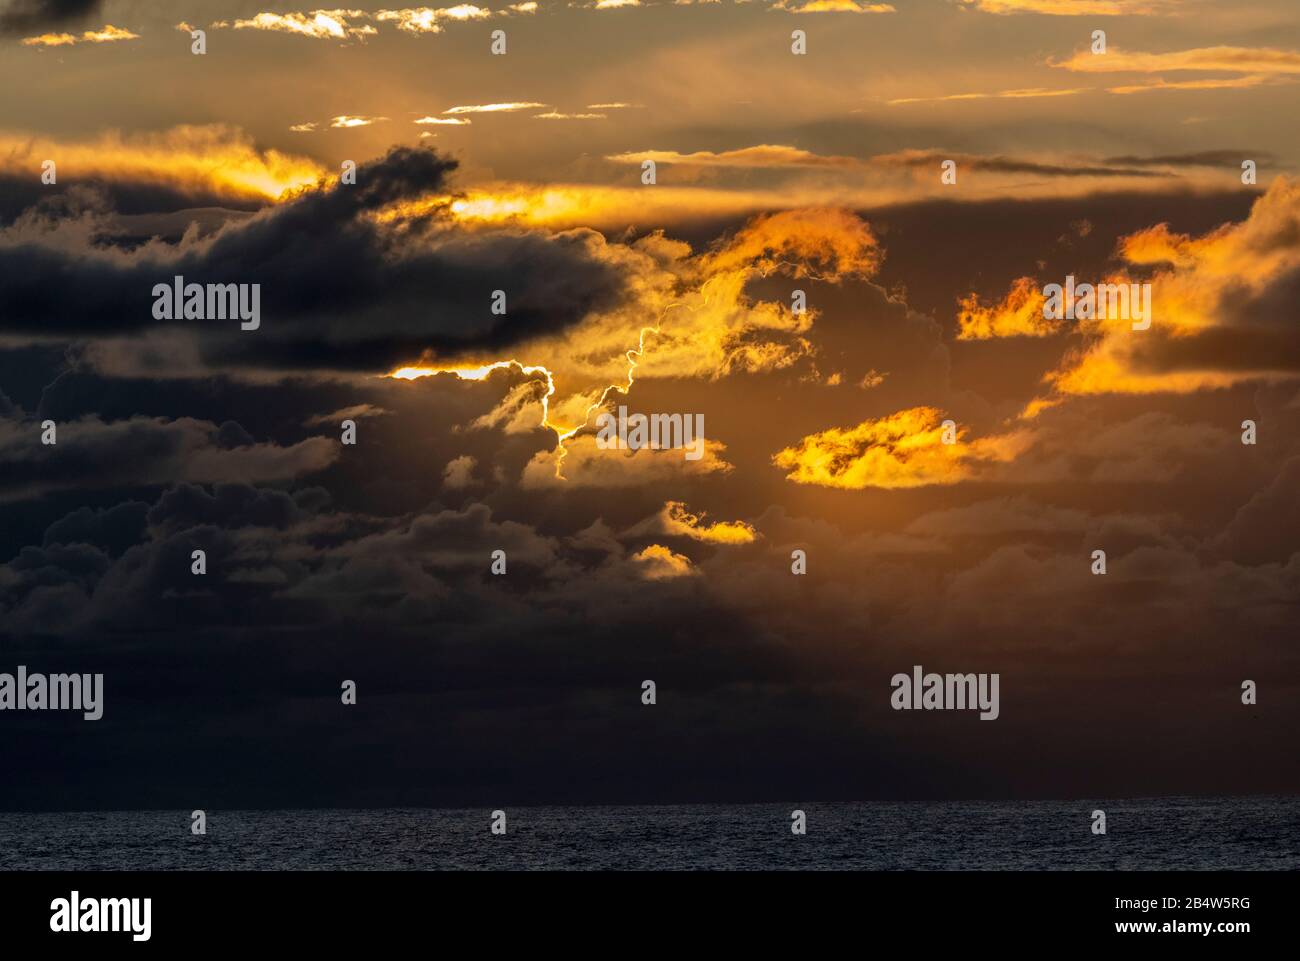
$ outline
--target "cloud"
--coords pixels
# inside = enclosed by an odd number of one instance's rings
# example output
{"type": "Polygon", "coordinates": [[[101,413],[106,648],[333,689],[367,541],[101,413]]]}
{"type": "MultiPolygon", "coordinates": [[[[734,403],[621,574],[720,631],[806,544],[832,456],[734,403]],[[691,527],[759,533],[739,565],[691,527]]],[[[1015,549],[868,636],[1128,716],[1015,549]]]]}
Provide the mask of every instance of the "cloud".
{"type": "Polygon", "coordinates": [[[443,471],[443,482],[445,487],[454,490],[462,490],[475,485],[473,474],[478,462],[473,456],[463,455],[450,460],[443,471]]]}
{"type": "Polygon", "coordinates": [[[534,119],[553,120],[585,120],[606,119],[606,115],[602,113],[566,113],[551,111],[550,112],[534,115],[534,119]]]}
{"type": "Polygon", "coordinates": [[[262,12],[251,18],[236,20],[232,23],[233,29],[281,32],[314,39],[330,39],[341,40],[367,37],[377,33],[375,28],[367,24],[354,25],[349,21],[366,16],[362,11],[316,10],[309,13],[281,13],[262,12]]]}
{"type": "Polygon", "coordinates": [[[310,438],[286,447],[267,442],[227,447],[220,445],[218,425],[189,418],[134,417],[123,421],[104,421],[92,416],[57,424],[58,444],[40,444],[41,429],[35,421],[11,422],[0,433],[0,462],[5,468],[0,487],[0,499],[29,498],[34,492],[93,487],[119,487],[168,483],[178,479],[200,482],[285,480],[322,470],[337,458],[341,445],[327,438],[310,438]]]}
{"type": "Polygon", "coordinates": [[[684,555],[676,553],[663,545],[653,544],[631,556],[631,562],[639,567],[642,576],[650,580],[660,580],[690,576],[696,573],[689,558],[684,555]]]}
{"type": "Polygon", "coordinates": [[[7,34],[25,33],[31,30],[54,26],[61,26],[69,22],[84,21],[99,13],[103,0],[10,0],[0,13],[0,33],[7,34]]]}
{"type": "Polygon", "coordinates": [[[1078,51],[1064,61],[1048,61],[1051,66],[1077,72],[1102,73],[1127,72],[1160,73],[1174,71],[1230,72],[1267,75],[1300,73],[1300,52],[1273,48],[1216,46],[1159,53],[1121,50],[1111,46],[1105,54],[1093,54],[1088,50],[1078,51]]]}
{"type": "Polygon", "coordinates": [[[1050,376],[1055,390],[1067,394],[1188,392],[1225,387],[1241,381],[1291,379],[1300,374],[1300,345],[1288,328],[1300,279],[1300,244],[1296,229],[1300,219],[1300,184],[1280,176],[1255,202],[1245,222],[1224,225],[1199,237],[1175,233],[1163,224],[1123,237],[1118,252],[1131,268],[1144,269],[1150,277],[1116,274],[1105,281],[1151,283],[1151,327],[1134,331],[1128,318],[1107,318],[1082,324],[1087,343],[1050,376]]]}
{"type": "Polygon", "coordinates": [[[399,30],[410,34],[437,33],[442,32],[442,21],[450,20],[457,21],[481,20],[490,18],[493,14],[490,10],[470,4],[461,4],[448,8],[408,8],[397,10],[380,10],[375,15],[375,19],[384,22],[394,22],[399,30]]]}
{"type": "Polygon", "coordinates": [[[1242,158],[1254,158],[1261,167],[1270,164],[1274,159],[1270,153],[1258,149],[1242,148],[1234,150],[1230,149],[1208,150],[1191,153],[1146,156],[1128,155],[1106,158],[1104,163],[1125,166],[1152,166],[1173,167],[1194,166],[1239,168],[1242,158]]]}
{"type": "Polygon", "coordinates": [[[897,12],[891,4],[867,2],[863,0],[779,0],[771,8],[796,13],[867,13],[876,14],[897,12]]]}
{"type": "Polygon", "coordinates": [[[1010,174],[1034,174],[1046,176],[1077,177],[1130,177],[1143,178],[1161,176],[1150,171],[1128,166],[1081,162],[1065,164],[1031,158],[1000,155],[984,155],[947,151],[910,149],[871,157],[869,163],[876,166],[921,169],[931,172],[940,168],[940,164],[946,160],[954,160],[959,169],[1010,174]]]}
{"type": "Polygon", "coordinates": [[[1178,0],[958,0],[964,7],[977,9],[983,12],[1003,15],[1027,13],[1058,16],[1141,16],[1182,13],[1178,8],[1178,0]]]}
{"type": "Polygon", "coordinates": [[[535,102],[504,102],[498,103],[471,105],[460,105],[451,107],[444,111],[445,114],[459,115],[469,113],[481,113],[514,112],[527,109],[544,108],[551,105],[535,102]]]}
{"type": "Polygon", "coordinates": [[[1238,563],[1257,565],[1271,562],[1286,561],[1300,551],[1300,514],[1295,495],[1300,486],[1300,457],[1293,457],[1284,463],[1268,487],[1258,492],[1238,510],[1219,538],[1218,545],[1238,563]]]}
{"type": "Polygon", "coordinates": [[[78,42],[78,38],[72,34],[64,33],[51,33],[42,35],[24,38],[21,43],[26,46],[49,47],[69,46],[78,42]]]}
{"type": "Polygon", "coordinates": [[[79,43],[105,43],[139,39],[140,35],[123,28],[119,28],[111,24],[107,24],[98,30],[87,30],[78,37],[68,33],[53,33],[24,38],[21,43],[26,46],[49,47],[69,46],[79,43]]]}
{"type": "Polygon", "coordinates": [[[1243,77],[1174,81],[1157,80],[1149,83],[1125,85],[1107,88],[1108,93],[1119,95],[1128,95],[1158,90],[1194,90],[1239,89],[1251,88],[1278,82],[1276,78],[1264,75],[1252,75],[1243,77]]]}
{"type": "Polygon", "coordinates": [[[722,152],[702,151],[686,154],[674,151],[652,150],[615,154],[605,158],[613,162],[639,165],[647,160],[665,164],[687,164],[697,166],[742,167],[760,168],[769,167],[850,167],[859,165],[862,161],[848,157],[824,156],[790,146],[766,144],[722,152]]]}
{"type": "Polygon", "coordinates": [[[86,246],[87,221],[27,219],[0,233],[0,312],[5,332],[44,337],[113,337],[157,326],[151,312],[151,291],[157,282],[178,275],[206,282],[260,283],[263,324],[255,337],[233,325],[190,322],[189,332],[205,365],[342,367],[382,373],[427,354],[454,358],[467,352],[500,350],[581,321],[590,311],[617,306],[628,294],[620,249],[592,231],[546,232],[510,230],[475,232],[453,229],[443,205],[420,205],[422,198],[443,193],[455,162],[423,149],[394,148],[384,159],[361,165],[355,186],[329,182],[199,240],[191,237],[176,245],[155,241],[127,250],[86,246]],[[510,313],[498,317],[483,308],[484,300],[496,288],[510,288],[510,313]],[[49,284],[50,276],[63,276],[65,283],[49,284]]]}
{"type": "Polygon", "coordinates": [[[726,474],[735,468],[722,457],[727,446],[720,441],[705,439],[702,458],[687,460],[679,449],[652,450],[648,448],[632,451],[599,448],[593,435],[586,434],[567,439],[561,447],[536,453],[524,469],[519,483],[524,490],[590,488],[603,489],[637,488],[694,478],[726,474]]]}
{"type": "Polygon", "coordinates": [[[883,251],[868,224],[850,211],[833,208],[805,208],[758,216],[752,219],[727,243],[702,258],[703,267],[710,272],[727,271],[742,267],[767,275],[788,265],[794,276],[813,276],[833,282],[851,277],[865,278],[874,275],[883,258],[883,251]]]}
{"type": "Polygon", "coordinates": [[[1017,89],[1008,89],[995,92],[977,92],[945,95],[930,97],[918,97],[896,98],[886,102],[890,105],[898,105],[914,103],[998,99],[1030,99],[1072,96],[1089,92],[1096,88],[1066,88],[1062,89],[1044,88],[1021,88],[1017,89]]]}
{"type": "Polygon", "coordinates": [[[386,121],[389,118],[383,117],[374,117],[341,115],[332,118],[330,124],[331,128],[350,128],[368,126],[378,122],[386,121]]]}
{"type": "Polygon", "coordinates": [[[684,502],[677,501],[667,501],[659,512],[624,532],[624,537],[664,535],[684,537],[700,542],[724,545],[737,545],[753,543],[759,537],[754,527],[745,521],[706,522],[704,514],[691,513],[684,502]]]}
{"type": "Polygon", "coordinates": [[[346,419],[358,420],[363,418],[383,416],[392,413],[383,408],[369,403],[362,403],[339,409],[327,414],[314,415],[303,422],[305,426],[311,427],[323,425],[337,425],[346,419]]]}
{"type": "Polygon", "coordinates": [[[1029,276],[1016,279],[1002,303],[988,306],[981,305],[977,294],[971,293],[960,301],[958,340],[982,340],[1013,336],[1045,337],[1056,333],[1060,328],[1059,322],[1045,318],[1043,312],[1045,299],[1036,281],[1029,276]]]}
{"type": "Polygon", "coordinates": [[[891,489],[953,484],[975,477],[980,466],[1012,460],[1024,447],[1028,438],[1023,432],[964,441],[965,429],[956,429],[953,443],[943,443],[942,411],[927,406],[903,410],[879,419],[868,419],[849,429],[832,428],[803,438],[795,446],[783,449],[771,458],[776,467],[789,471],[786,478],[797,483],[853,490],[875,487],[891,489]]]}
{"type": "Polygon", "coordinates": [[[105,133],[89,141],[53,140],[0,131],[0,148],[12,163],[38,169],[43,158],[55,158],[61,172],[73,172],[82,180],[102,180],[117,184],[136,183],[159,185],[197,196],[195,206],[205,202],[252,200],[266,202],[316,182],[325,172],[315,161],[274,150],[257,149],[250,137],[233,127],[222,125],[176,127],[161,133],[105,133]]]}
{"type": "Polygon", "coordinates": [[[417,119],[412,122],[418,125],[450,125],[455,126],[464,125],[468,125],[473,122],[467,118],[453,117],[440,117],[426,116],[417,119]]]}
{"type": "MultiPolygon", "coordinates": [[[[480,425],[516,431],[532,429],[542,420],[557,433],[573,436],[573,443],[566,442],[562,473],[574,481],[588,465],[612,484],[640,484],[648,472],[696,471],[691,462],[676,466],[656,456],[629,457],[582,447],[593,439],[595,414],[620,404],[635,378],[720,378],[743,372],[769,372],[785,369],[807,357],[811,348],[805,336],[816,312],[794,313],[786,303],[754,299],[746,290],[751,282],[776,274],[840,283],[866,278],[877,270],[882,252],[868,225],[848,210],[809,209],[761,216],[697,255],[687,245],[656,232],[626,245],[607,245],[603,254],[637,294],[617,305],[598,310],[567,329],[529,343],[525,354],[507,362],[489,354],[477,354],[478,363],[440,365],[422,361],[394,374],[399,377],[433,376],[447,370],[462,378],[478,379],[508,368],[526,373],[531,384],[512,391],[480,425]]],[[[538,484],[550,483],[558,471],[555,453],[537,456],[528,476],[538,484]]],[[[695,466],[709,470],[727,468],[710,453],[695,466]]]]}
{"type": "Polygon", "coordinates": [[[909,523],[905,529],[907,533],[931,537],[955,538],[1042,535],[1053,536],[1082,534],[1088,527],[1088,514],[1083,511],[1042,504],[1023,496],[984,500],[961,507],[932,511],[909,523]]]}
{"type": "Polygon", "coordinates": [[[1013,174],[1028,173],[1050,176],[1136,177],[1141,178],[1160,176],[1148,170],[1079,162],[1063,164],[1042,160],[995,155],[982,155],[931,149],[909,149],[862,158],[820,154],[786,145],[758,145],[724,152],[703,151],[687,154],[671,151],[651,150],[610,155],[605,158],[611,162],[639,165],[647,159],[664,164],[678,164],[687,166],[756,169],[882,169],[922,169],[930,173],[947,160],[955,161],[961,169],[1013,174]]]}

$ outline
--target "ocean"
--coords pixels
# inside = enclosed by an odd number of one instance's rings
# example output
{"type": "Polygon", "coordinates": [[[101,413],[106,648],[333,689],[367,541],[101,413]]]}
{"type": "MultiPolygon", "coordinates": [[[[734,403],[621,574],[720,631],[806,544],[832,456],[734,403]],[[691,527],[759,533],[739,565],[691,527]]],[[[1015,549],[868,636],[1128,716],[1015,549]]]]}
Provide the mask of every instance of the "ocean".
{"type": "Polygon", "coordinates": [[[1300,870],[1300,797],[1252,797],[1018,802],[729,804],[506,808],[506,834],[491,834],[491,809],[424,809],[207,811],[207,835],[192,835],[190,811],[0,813],[0,870],[363,870],[368,869],[471,870],[1300,870]],[[791,811],[805,811],[808,833],[798,837],[791,832],[791,811]],[[1107,834],[1092,834],[1092,810],[1105,810],[1107,834]]]}

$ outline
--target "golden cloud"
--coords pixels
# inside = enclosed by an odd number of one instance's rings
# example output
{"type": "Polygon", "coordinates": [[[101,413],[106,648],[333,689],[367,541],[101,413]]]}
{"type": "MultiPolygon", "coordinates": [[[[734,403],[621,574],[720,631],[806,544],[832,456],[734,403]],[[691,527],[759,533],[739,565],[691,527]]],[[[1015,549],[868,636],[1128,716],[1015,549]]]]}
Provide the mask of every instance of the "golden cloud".
{"type": "Polygon", "coordinates": [[[752,525],[742,521],[706,523],[703,514],[692,514],[683,502],[668,501],[656,519],[661,526],[661,533],[684,536],[701,542],[733,545],[753,543],[758,535],[752,525]]]}
{"type": "Polygon", "coordinates": [[[689,558],[683,555],[675,553],[663,545],[652,544],[631,557],[631,562],[639,567],[642,576],[651,580],[660,580],[688,576],[696,573],[689,558]]]}
{"type": "Polygon", "coordinates": [[[1042,316],[1045,299],[1033,277],[1021,277],[1015,281],[1007,295],[1000,303],[988,306],[981,305],[977,294],[972,293],[961,299],[958,312],[959,340],[980,340],[1018,336],[1042,337],[1051,335],[1059,329],[1059,324],[1042,316]]]}
{"type": "Polygon", "coordinates": [[[1144,84],[1123,85],[1107,88],[1109,94],[1128,95],[1157,90],[1194,90],[1217,89],[1238,89],[1251,88],[1278,82],[1276,78],[1263,75],[1248,75],[1243,77],[1231,78],[1205,79],[1182,81],[1166,81],[1162,79],[1144,84]]]}
{"type": "Polygon", "coordinates": [[[758,216],[749,222],[727,245],[703,257],[704,269],[712,273],[744,267],[765,275],[787,266],[795,277],[812,277],[834,283],[851,277],[866,279],[875,274],[883,258],[883,251],[867,223],[849,210],[834,208],[803,208],[758,216]]]}
{"type": "Polygon", "coordinates": [[[674,151],[652,150],[611,155],[605,158],[613,162],[639,165],[649,159],[656,163],[714,167],[765,168],[786,167],[849,167],[858,165],[862,162],[852,157],[827,156],[785,145],[762,144],[723,152],[701,151],[685,154],[674,151]]]}
{"type": "Polygon", "coordinates": [[[272,150],[258,150],[245,133],[224,125],[184,126],[160,133],[123,135],[112,131],[91,141],[75,142],[35,139],[24,135],[0,132],[0,152],[12,158],[11,162],[37,164],[46,157],[56,158],[61,169],[79,177],[112,180],[137,180],[186,188],[202,188],[237,199],[275,200],[285,194],[316,183],[326,172],[312,160],[272,150]]]}
{"type": "Polygon", "coordinates": [[[348,21],[367,16],[364,11],[344,10],[318,10],[307,13],[281,13],[261,12],[251,18],[233,21],[232,27],[237,30],[254,30],[280,32],[318,39],[337,39],[362,38],[377,34],[376,28],[367,24],[353,25],[348,21]]]}
{"type": "Polygon", "coordinates": [[[1089,50],[1078,51],[1065,61],[1049,61],[1050,65],[1072,71],[1096,73],[1127,72],[1159,73],[1173,71],[1233,72],[1255,74],[1300,74],[1300,52],[1271,48],[1217,46],[1159,53],[1122,50],[1112,47],[1104,54],[1094,54],[1089,50]]]}
{"type": "Polygon", "coordinates": [[[1022,88],[1005,90],[989,93],[967,93],[928,97],[918,97],[898,98],[887,101],[887,105],[898,105],[915,103],[994,99],[1025,99],[1070,96],[1089,92],[1095,88],[1071,88],[1063,89],[1041,88],[1022,88]]]}
{"type": "Polygon", "coordinates": [[[1023,13],[1062,16],[1109,15],[1147,15],[1177,12],[1176,0],[960,0],[965,6],[977,9],[983,12],[1002,15],[1023,13]]]}
{"type": "Polygon", "coordinates": [[[79,37],[68,33],[47,34],[25,38],[21,41],[23,46],[54,47],[71,45],[79,43],[106,43],[137,39],[141,36],[129,30],[107,24],[99,30],[86,30],[79,37]]]}
{"type": "Polygon", "coordinates": [[[654,484],[680,483],[683,478],[729,473],[735,468],[721,456],[727,446],[719,441],[705,440],[703,456],[697,460],[688,460],[679,449],[654,450],[647,448],[631,451],[598,448],[594,435],[583,435],[566,440],[563,445],[534,455],[523,471],[520,485],[525,489],[542,489],[554,487],[592,487],[604,489],[630,488],[654,484]]]}
{"type": "Polygon", "coordinates": [[[866,13],[879,14],[896,12],[895,8],[887,3],[870,3],[857,0],[778,0],[771,9],[785,10],[792,13],[819,13],[823,12],[842,13],[866,13]]]}
{"type": "Polygon", "coordinates": [[[389,118],[383,117],[372,117],[342,115],[331,118],[330,128],[350,128],[368,126],[378,122],[386,121],[389,118]]]}
{"type": "MultiPolygon", "coordinates": [[[[1284,363],[1280,356],[1294,339],[1284,319],[1242,310],[1242,303],[1268,302],[1270,293],[1300,269],[1300,183],[1280,176],[1254,204],[1245,221],[1222,226],[1199,237],[1173,233],[1163,223],[1121,239],[1118,253],[1131,265],[1151,268],[1151,327],[1135,331],[1127,318],[1103,318],[1080,325],[1089,341],[1048,378],[1057,392],[1066,395],[1114,393],[1183,393],[1225,387],[1246,381],[1296,378],[1300,373],[1284,363]],[[1270,363],[1270,351],[1260,343],[1276,346],[1276,367],[1270,363]],[[1172,364],[1165,355],[1178,351],[1180,362],[1172,364]]],[[[1106,279],[1116,283],[1136,282],[1145,278],[1120,275],[1106,279]]]]}
{"type": "Polygon", "coordinates": [[[384,22],[394,22],[399,30],[414,34],[442,32],[441,21],[446,20],[462,21],[487,19],[492,16],[492,11],[470,4],[462,4],[448,8],[408,8],[397,10],[381,10],[375,14],[375,19],[384,22]]]}
{"type": "Polygon", "coordinates": [[[1013,460],[1029,443],[1029,434],[1023,431],[966,441],[963,428],[952,428],[952,443],[944,443],[943,412],[931,407],[914,407],[877,419],[868,419],[849,429],[832,428],[803,438],[797,445],[782,450],[773,456],[774,465],[789,472],[786,478],[796,483],[851,490],[870,488],[896,489],[959,483],[976,477],[983,467],[1013,460]]]}
{"type": "Polygon", "coordinates": [[[462,105],[454,106],[445,110],[444,114],[457,115],[471,113],[516,112],[521,110],[547,108],[548,104],[533,102],[502,102],[497,103],[470,105],[462,105]]]}

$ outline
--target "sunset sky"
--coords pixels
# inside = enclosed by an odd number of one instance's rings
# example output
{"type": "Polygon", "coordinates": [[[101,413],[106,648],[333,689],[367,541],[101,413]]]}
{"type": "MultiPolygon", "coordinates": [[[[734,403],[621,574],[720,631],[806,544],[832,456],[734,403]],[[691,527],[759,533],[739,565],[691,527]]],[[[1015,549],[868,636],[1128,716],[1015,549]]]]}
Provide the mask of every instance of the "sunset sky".
{"type": "Polygon", "coordinates": [[[314,804],[1133,796],[1300,791],[1293,739],[1300,716],[1300,178],[1300,15],[1293,0],[678,0],[319,10],[252,3],[0,0],[0,669],[103,671],[105,719],[89,724],[48,715],[1,716],[0,758],[31,773],[0,804],[21,807],[314,804]],[[889,678],[918,664],[939,672],[1001,672],[1002,716],[891,711],[889,678]],[[190,282],[261,284],[261,328],[226,320],[156,320],[152,288],[181,274],[190,282]],[[618,409],[704,416],[706,451],[601,449],[595,418],[618,409]],[[1085,282],[1151,284],[1151,321],[1044,318],[1044,286],[1085,282]],[[357,681],[358,705],[340,705],[342,680],[357,681]],[[1259,705],[1240,703],[1244,679],[1259,684],[1259,705]],[[192,550],[207,551],[208,574],[191,574],[192,550]],[[641,705],[642,680],[658,684],[658,704],[641,705]],[[488,571],[496,549],[510,559],[505,577],[488,571]]]}

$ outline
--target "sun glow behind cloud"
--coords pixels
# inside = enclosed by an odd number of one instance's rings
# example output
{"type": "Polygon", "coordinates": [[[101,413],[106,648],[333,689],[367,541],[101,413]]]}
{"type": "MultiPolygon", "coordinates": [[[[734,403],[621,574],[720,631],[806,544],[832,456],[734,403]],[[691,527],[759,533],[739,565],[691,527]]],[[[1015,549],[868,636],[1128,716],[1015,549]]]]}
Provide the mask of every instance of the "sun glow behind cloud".
{"type": "Polygon", "coordinates": [[[159,134],[124,134],[109,131],[90,141],[56,141],[0,132],[0,149],[16,162],[38,166],[42,157],[58,156],[60,169],[74,176],[137,180],[188,187],[200,187],[239,198],[274,200],[318,182],[325,174],[324,168],[309,159],[273,150],[259,150],[242,130],[222,125],[176,127],[159,134]]]}

